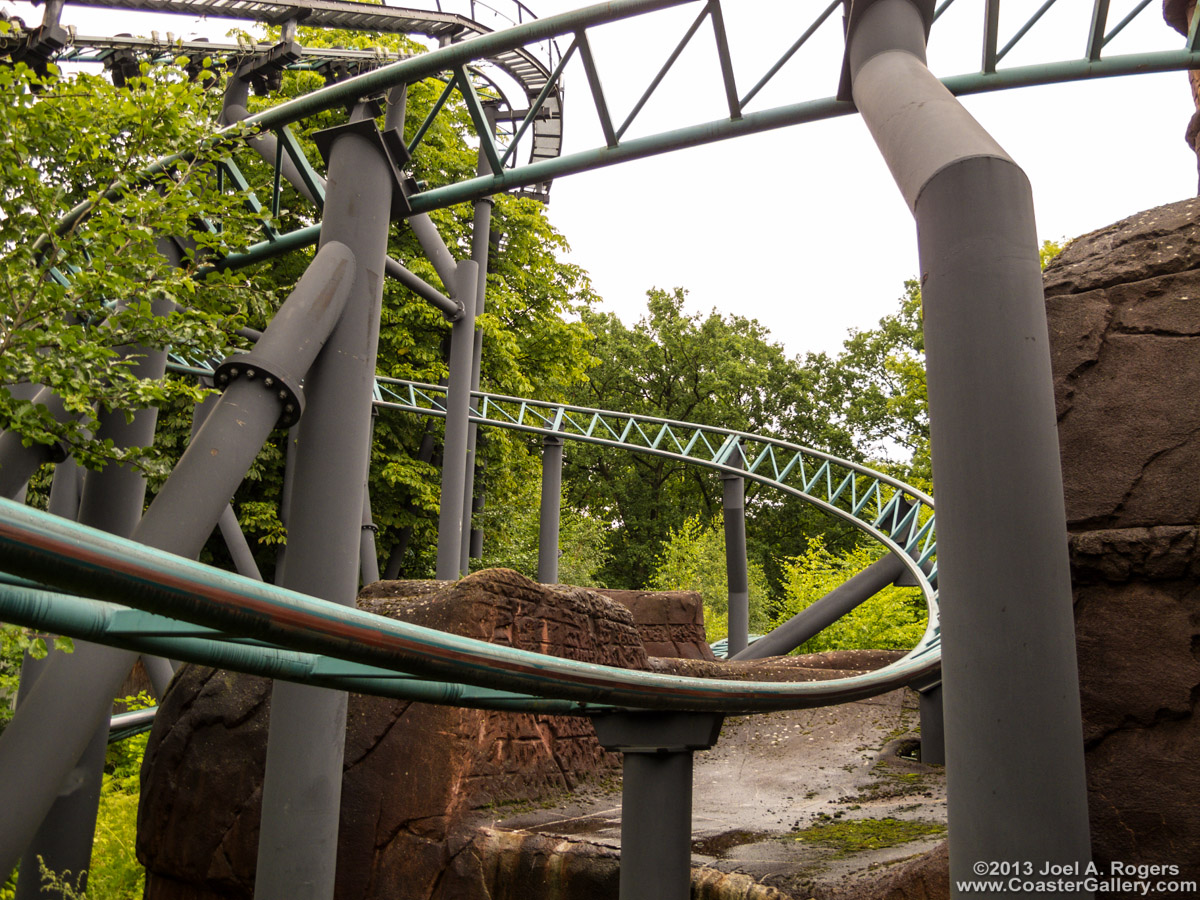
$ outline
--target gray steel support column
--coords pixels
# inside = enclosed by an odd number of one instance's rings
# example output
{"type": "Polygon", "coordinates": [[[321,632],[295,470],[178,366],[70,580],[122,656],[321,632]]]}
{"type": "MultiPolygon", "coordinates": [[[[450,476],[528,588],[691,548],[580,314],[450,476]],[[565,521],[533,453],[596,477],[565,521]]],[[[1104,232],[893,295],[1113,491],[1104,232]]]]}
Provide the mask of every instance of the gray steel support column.
{"type": "Polygon", "coordinates": [[[722,472],[723,494],[723,515],[725,539],[728,600],[728,656],[732,657],[747,648],[749,631],[749,592],[745,526],[744,479],[731,473],[722,472]]]}
{"type": "Polygon", "coordinates": [[[735,660],[751,660],[788,654],[824,629],[891,584],[907,570],[900,558],[892,552],[857,574],[745,649],[729,657],[735,660]]]}
{"type": "Polygon", "coordinates": [[[626,713],[594,717],[593,721],[599,741],[605,749],[623,753],[623,769],[619,900],[688,900],[691,896],[692,775],[693,751],[709,749],[716,743],[723,719],[721,715],[685,713],[626,713]]]}
{"type": "Polygon", "coordinates": [[[921,740],[920,756],[923,763],[944,765],[946,760],[945,745],[944,711],[941,681],[932,686],[918,691],[921,740]]]}
{"type": "MultiPolygon", "coordinates": [[[[413,273],[396,260],[389,257],[386,261],[386,272],[439,310],[452,321],[462,314],[458,304],[443,295],[421,278],[413,273]]],[[[301,195],[316,205],[317,199],[301,176],[296,165],[286,153],[283,158],[282,175],[301,195]]],[[[273,133],[267,132],[251,139],[250,144],[270,166],[274,166],[277,158],[278,142],[273,133]]],[[[251,115],[244,106],[228,104],[228,95],[222,118],[228,122],[242,121],[251,115]]],[[[388,123],[397,106],[388,106],[388,123]]],[[[325,179],[316,174],[316,182],[324,188],[325,179]]],[[[389,130],[394,126],[385,123],[385,130],[389,130]]],[[[402,88],[391,93],[402,92],[402,88]]]]}
{"type": "Polygon", "coordinates": [[[471,374],[474,337],[475,297],[478,281],[478,265],[472,259],[459,262],[455,295],[463,303],[464,315],[452,325],[447,396],[447,408],[443,456],[436,577],[443,580],[457,579],[461,574],[461,555],[471,374]]]}
{"type": "MultiPolygon", "coordinates": [[[[475,201],[472,229],[472,260],[479,266],[475,308],[476,323],[485,310],[487,277],[492,213],[494,202],[490,196],[475,201]]],[[[476,453],[478,426],[469,422],[465,476],[461,569],[464,573],[468,571],[473,537],[474,488],[476,469],[476,453]]],[[[471,377],[471,391],[478,391],[480,386],[482,349],[482,332],[477,326],[474,332],[471,377]]],[[[481,147],[479,152],[477,170],[479,175],[491,175],[491,167],[481,147]]],[[[494,132],[494,109],[487,106],[486,111],[489,124],[494,132]]]]}
{"type": "Polygon", "coordinates": [[[543,441],[541,493],[539,527],[538,582],[545,584],[558,583],[559,544],[563,455],[564,440],[559,436],[546,435],[543,441]]]}
{"type": "MultiPolygon", "coordinates": [[[[299,425],[294,425],[287,432],[284,475],[279,508],[279,517],[281,523],[286,530],[291,520],[291,499],[293,490],[295,474],[295,459],[299,436],[299,425]]],[[[275,583],[278,584],[282,574],[286,557],[287,546],[286,542],[278,548],[276,555],[276,564],[275,583]]]]}
{"type": "MultiPolygon", "coordinates": [[[[104,755],[107,745],[108,726],[106,722],[97,727],[79,760],[63,780],[59,793],[21,860],[21,872],[28,873],[18,880],[16,900],[37,900],[41,895],[40,856],[48,869],[57,873],[70,872],[69,881],[74,885],[78,876],[85,879],[89,865],[103,772],[104,755]]],[[[78,510],[82,469],[68,458],[56,466],[49,499],[49,512],[73,520],[78,510]]],[[[43,670],[50,664],[50,658],[36,660],[27,655],[23,658],[17,698],[18,706],[26,699],[43,670]]]]}
{"type": "MultiPolygon", "coordinates": [[[[106,719],[96,727],[82,755],[64,779],[52,806],[21,858],[21,869],[15,894],[16,900],[43,900],[41,868],[54,873],[82,893],[86,888],[102,782],[109,727],[106,719]]],[[[32,662],[36,665],[48,662],[44,659],[32,662]]],[[[22,665],[22,679],[27,668],[22,665]]]]}
{"type": "MultiPolygon", "coordinates": [[[[855,101],[917,221],[938,527],[951,887],[973,876],[972,863],[994,859],[1020,860],[1039,872],[1044,864],[1073,865],[1091,858],[1066,527],[1049,350],[1031,190],[1025,175],[924,66],[924,17],[908,0],[880,0],[859,15],[852,11],[848,34],[848,58],[855,101]]],[[[987,897],[1023,897],[1003,889],[987,897]]],[[[1066,896],[1091,897],[1082,889],[1066,896]]]]}
{"type": "MultiPolygon", "coordinates": [[[[94,807],[73,803],[60,820],[52,807],[74,769],[83,769],[85,778],[100,778],[104,758],[84,757],[99,728],[106,730],[113,699],[135,662],[137,654],[77,640],[72,654],[53,653],[0,739],[0,833],[0,871],[10,872],[26,849],[35,855],[68,854],[75,860],[89,853],[95,821],[94,807]],[[51,836],[52,848],[34,842],[39,833],[51,836]]],[[[100,472],[86,472],[79,504],[78,521],[123,537],[129,536],[142,513],[146,484],[140,472],[130,466],[111,464],[100,472]]],[[[97,439],[111,438],[117,447],[146,446],[153,442],[157,409],[138,410],[129,422],[122,411],[101,414],[97,439]]],[[[166,352],[133,347],[126,352],[138,358],[132,369],[139,378],[163,378],[166,352]]],[[[169,308],[167,301],[155,301],[154,310],[161,315],[169,308]]]]}
{"type": "Polygon", "coordinates": [[[55,465],[48,503],[48,512],[74,522],[78,515],[84,470],[70,457],[55,465]]]}
{"type": "MultiPolygon", "coordinates": [[[[346,605],[354,604],[358,589],[363,467],[369,448],[374,378],[393,179],[391,167],[378,144],[355,132],[334,137],[330,153],[328,187],[321,238],[322,246],[336,240],[353,249],[357,271],[345,310],[306,379],[307,408],[297,436],[290,503],[288,551],[278,580],[282,586],[346,605]]],[[[334,890],[347,695],[278,681],[273,688],[255,891],[256,900],[330,900],[334,890]]]]}
{"type": "Polygon", "coordinates": [[[227,503],[219,516],[217,525],[226,546],[231,555],[236,571],[242,576],[261,581],[263,580],[245,536],[241,529],[231,504],[227,503]]]}
{"type": "MultiPolygon", "coordinates": [[[[0,433],[0,496],[10,499],[16,498],[40,466],[63,457],[62,448],[56,445],[33,444],[27,447],[23,443],[20,435],[11,429],[0,433]]],[[[60,398],[48,388],[41,388],[32,399],[33,404],[45,406],[57,421],[64,422],[75,416],[66,410],[60,398]]]]}
{"type": "Polygon", "coordinates": [[[360,539],[360,579],[364,585],[373,583],[380,580],[380,574],[375,536],[378,529],[373,522],[369,494],[364,492],[361,530],[360,539]]]}
{"type": "Polygon", "coordinates": [[[139,657],[151,683],[152,691],[157,700],[162,700],[174,675],[174,669],[170,661],[161,657],[143,655],[139,657]]]}
{"type": "MultiPolygon", "coordinates": [[[[380,574],[376,536],[378,529],[373,521],[369,489],[371,449],[373,445],[373,425],[369,442],[362,486],[362,506],[360,540],[360,579],[363,585],[370,584],[380,580],[380,574]]],[[[378,411],[372,409],[372,424],[378,411]]]]}
{"type": "Polygon", "coordinates": [[[447,290],[451,292],[453,298],[458,280],[457,269],[458,265],[429,215],[425,213],[411,215],[407,220],[423,251],[433,265],[447,290]]]}
{"type": "Polygon", "coordinates": [[[325,242],[250,354],[232,357],[219,368],[216,376],[229,384],[204,421],[133,534],[135,541],[190,558],[197,556],[281,415],[294,417],[301,400],[300,383],[342,314],[355,281],[355,254],[341,242],[325,242]]]}

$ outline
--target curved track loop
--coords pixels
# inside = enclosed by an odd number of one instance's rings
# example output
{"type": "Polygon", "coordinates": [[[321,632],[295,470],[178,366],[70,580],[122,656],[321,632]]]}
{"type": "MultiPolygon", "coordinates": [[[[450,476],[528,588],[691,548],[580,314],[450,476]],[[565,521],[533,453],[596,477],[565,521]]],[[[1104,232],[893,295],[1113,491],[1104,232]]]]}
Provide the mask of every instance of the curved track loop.
{"type": "MultiPolygon", "coordinates": [[[[376,666],[575,702],[597,702],[646,708],[741,710],[805,706],[874,693],[929,672],[937,659],[936,568],[926,577],[919,564],[933,561],[932,517],[921,514],[929,499],[901,484],[827,455],[770,439],[674,422],[479,394],[475,418],[479,422],[665,455],[723,470],[738,458],[738,474],[802,497],[867,532],[904,557],[931,604],[930,628],[920,646],[894,667],[850,682],[784,686],[669,678],[588,667],[422,631],[209,570],[63,523],[40,521],[36,513],[7,507],[1,559],[15,572],[55,586],[83,588],[81,572],[105,599],[288,648],[376,666]],[[917,503],[911,511],[899,512],[904,497],[917,503]]],[[[558,37],[571,37],[570,47],[556,62],[520,128],[531,126],[558,85],[563,65],[577,51],[585,60],[592,103],[605,137],[605,146],[564,157],[513,165],[510,149],[482,134],[481,142],[495,174],[410,194],[409,208],[422,212],[614,163],[855,111],[851,104],[829,96],[769,109],[749,109],[761,90],[815,34],[837,30],[826,24],[839,4],[827,5],[789,49],[742,95],[730,54],[719,0],[615,0],[491,33],[376,69],[275,107],[248,119],[249,127],[277,132],[284,150],[310,179],[313,171],[289,127],[313,115],[423,79],[451,74],[469,107],[473,104],[465,69],[481,60],[509,58],[558,37]],[[682,5],[699,12],[694,24],[620,124],[607,107],[589,43],[589,28],[682,5]],[[682,49],[700,27],[712,28],[729,117],[669,132],[624,136],[682,49]]],[[[1000,47],[999,1],[991,0],[984,22],[981,70],[942,79],[955,94],[1104,76],[1188,68],[1200,64],[1200,37],[1194,29],[1181,48],[1107,56],[1106,48],[1147,5],[1143,3],[1114,25],[1109,22],[1109,0],[1097,0],[1083,24],[1086,36],[1084,57],[1002,69],[999,64],[1050,7],[1046,3],[1000,47]]],[[[222,267],[237,267],[317,241],[320,223],[284,235],[267,229],[267,241],[222,260],[222,267]]],[[[381,383],[381,404],[436,415],[445,410],[432,386],[381,383]]],[[[195,151],[183,149],[151,167],[159,172],[195,151]]],[[[64,230],[89,211],[79,206],[59,223],[64,230]]],[[[163,0],[130,0],[122,6],[147,8],[163,0]]],[[[415,149],[432,120],[420,125],[409,146],[415,149]]],[[[247,188],[229,163],[230,184],[247,188]]],[[[274,177],[272,207],[278,203],[279,177],[274,177]]],[[[331,0],[326,5],[351,8],[356,4],[331,0]]]]}
{"type": "MultiPolygon", "coordinates": [[[[0,580],[0,610],[7,621],[99,643],[336,689],[443,704],[561,714],[585,714],[615,708],[748,712],[833,704],[880,693],[930,676],[940,664],[933,505],[929,496],[883,474],[824,453],[771,438],[683,422],[478,393],[472,418],[478,423],[669,457],[719,471],[730,471],[801,498],[871,535],[902,557],[921,585],[931,615],[923,639],[907,656],[883,670],[854,678],[803,684],[779,684],[672,677],[573,662],[487,644],[389,620],[226,573],[7,502],[0,504],[0,567],[31,580],[0,580]],[[54,593],[47,585],[79,594],[54,593]]],[[[444,415],[444,390],[436,386],[380,378],[378,407],[425,415],[444,415]]]]}
{"type": "MultiPolygon", "coordinates": [[[[669,458],[742,477],[798,497],[863,531],[899,555],[918,582],[936,615],[936,544],[933,500],[928,495],[887,475],[821,451],[769,437],[674,420],[477,392],[472,392],[472,423],[562,438],[669,458]]],[[[446,389],[442,386],[379,377],[377,407],[444,418],[446,389]]]]}
{"type": "MultiPolygon", "coordinates": [[[[433,185],[408,197],[411,210],[420,213],[506,191],[538,188],[559,177],[686,148],[793,125],[855,113],[853,104],[834,96],[815,96],[777,107],[763,106],[764,90],[801,54],[835,42],[839,55],[842,37],[835,12],[841,0],[824,5],[782,56],[762,70],[756,57],[753,71],[737,71],[729,51],[724,14],[720,0],[617,0],[491,32],[481,28],[477,35],[417,57],[392,63],[272,108],[248,119],[249,126],[279,134],[290,155],[302,155],[289,130],[310,116],[428,78],[448,78],[452,88],[462,73],[484,61],[500,61],[524,54],[537,62],[521,79],[531,105],[509,136],[479,135],[494,174],[450,184],[433,185]],[[591,33],[602,25],[635,17],[654,29],[654,12],[684,6],[699,13],[694,23],[622,119],[609,107],[602,86],[604,72],[591,55],[591,33]],[[683,49],[699,30],[711,30],[718,50],[711,62],[723,87],[728,117],[660,132],[642,111],[683,49]],[[561,156],[561,76],[566,63],[578,53],[589,65],[584,87],[605,138],[605,145],[561,156]],[[515,148],[531,127],[535,136],[531,161],[518,164],[515,148]],[[559,39],[570,42],[566,51],[539,52],[559,39]]],[[[1130,45],[1131,23],[1147,16],[1148,3],[1136,4],[1122,16],[1111,0],[1094,0],[1091,9],[1075,10],[1074,32],[1054,45],[1071,48],[1025,65],[1005,67],[1000,64],[1032,44],[1027,35],[1045,31],[1043,17],[1056,1],[1051,0],[1023,22],[1001,17],[1001,0],[988,0],[982,20],[980,68],[940,77],[953,94],[965,94],[1076,80],[1200,67],[1200,32],[1172,39],[1166,25],[1151,46],[1130,45]]],[[[342,10],[331,23],[361,18],[364,28],[388,8],[344,0],[263,0],[245,5],[240,17],[281,21],[287,11],[309,6],[342,10]]],[[[317,223],[283,234],[267,231],[265,240],[251,247],[231,248],[221,267],[238,267],[315,243],[321,227],[317,223]]],[[[217,0],[90,0],[95,3],[133,9],[195,10],[206,6],[229,9],[217,0]]],[[[259,196],[271,196],[276,209],[279,178],[257,185],[259,196]]],[[[413,136],[409,149],[416,149],[438,110],[413,136]]],[[[468,88],[461,93],[470,107],[479,101],[468,88]]],[[[955,0],[943,0],[936,15],[946,12],[955,0]]],[[[154,168],[171,167],[177,157],[161,160],[154,168]]],[[[730,20],[744,10],[727,5],[730,20]]],[[[295,160],[302,170],[313,170],[308,160],[295,160]]],[[[63,221],[68,224],[87,210],[79,209],[63,221]]],[[[939,31],[935,21],[930,40],[936,42],[939,31]]],[[[237,187],[240,179],[232,174],[227,183],[237,187]]],[[[180,148],[182,156],[196,148],[180,148]]]]}
{"type": "MultiPolygon", "coordinates": [[[[40,587],[47,584],[217,631],[234,640],[247,639],[277,647],[371,666],[382,671],[361,673],[385,678],[387,673],[406,673],[534,697],[633,709],[722,712],[752,712],[828,705],[876,695],[932,675],[939,663],[933,626],[919,646],[898,662],[867,675],[812,683],[776,683],[678,677],[583,663],[490,644],[388,619],[242,577],[102,533],[8,501],[0,502],[0,567],[37,585],[8,584],[1,593],[6,618],[19,622],[50,622],[59,599],[40,587]]],[[[118,627],[94,625],[104,614],[92,617],[93,627],[75,625],[69,630],[88,640],[117,643],[118,627]]],[[[281,662],[278,676],[293,681],[296,673],[281,662]]],[[[174,637],[213,633],[175,628],[174,637]]],[[[472,704],[469,698],[445,697],[442,702],[472,704]]],[[[560,711],[594,712],[578,706],[560,711]]],[[[58,624],[71,624],[69,615],[63,614],[58,624]]],[[[514,699],[514,707],[526,708],[521,699],[514,699]]]]}

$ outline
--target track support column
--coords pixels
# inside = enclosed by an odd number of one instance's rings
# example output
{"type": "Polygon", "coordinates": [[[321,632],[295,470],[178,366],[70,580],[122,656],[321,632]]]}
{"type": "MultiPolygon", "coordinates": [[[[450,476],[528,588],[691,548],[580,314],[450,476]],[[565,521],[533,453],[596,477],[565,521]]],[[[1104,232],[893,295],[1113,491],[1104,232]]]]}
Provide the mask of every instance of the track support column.
{"type": "MultiPolygon", "coordinates": [[[[465,573],[469,570],[469,561],[472,556],[479,558],[482,553],[482,533],[478,533],[479,553],[473,553],[472,547],[477,538],[473,526],[473,512],[483,507],[475,502],[475,478],[479,470],[476,453],[478,437],[478,425],[471,423],[468,427],[467,458],[465,469],[463,528],[461,538],[461,571],[465,573]]],[[[475,308],[476,323],[485,310],[487,277],[490,246],[491,224],[494,201],[490,196],[475,201],[472,228],[472,258],[479,266],[475,308]]],[[[478,391],[481,385],[482,332],[477,326],[474,332],[471,378],[471,391],[478,391]]],[[[477,171],[480,176],[491,174],[491,166],[483,149],[481,140],[477,171]]],[[[484,109],[490,131],[495,132],[495,108],[489,104],[484,109]]]]}
{"type": "Polygon", "coordinates": [[[921,732],[920,753],[922,762],[928,764],[945,765],[945,728],[942,689],[942,685],[939,680],[935,685],[918,688],[920,728],[921,732]]]}
{"type": "MultiPolygon", "coordinates": [[[[1091,858],[1066,524],[1046,321],[1031,190],[1025,174],[926,68],[924,50],[933,4],[902,0],[857,1],[851,10],[847,31],[847,60],[852,96],[914,215],[918,231],[938,526],[951,896],[968,896],[954,885],[974,878],[973,863],[998,859],[1020,861],[1041,872],[1044,865],[1081,865],[1091,858]],[[1032,766],[1013,747],[1037,747],[1037,764],[1032,766]]],[[[989,891],[988,898],[1022,897],[1016,890],[989,891]]],[[[1092,897],[1080,889],[1067,896],[1092,897]]]]}
{"type": "Polygon", "coordinates": [[[548,434],[543,441],[541,494],[540,506],[539,529],[538,581],[543,584],[553,584],[558,582],[559,543],[563,454],[563,438],[548,434]]]}
{"type": "Polygon", "coordinates": [[[458,262],[454,297],[463,304],[463,316],[452,324],[441,491],[436,578],[443,580],[457,579],[461,574],[461,544],[464,525],[469,528],[469,523],[463,522],[468,444],[470,393],[475,324],[476,296],[478,285],[478,264],[471,259],[458,262]]]}
{"type": "MultiPolygon", "coordinates": [[[[728,472],[722,472],[724,533],[725,537],[728,603],[728,621],[727,656],[731,657],[747,648],[749,631],[749,592],[745,526],[744,477],[728,472]]],[[[737,465],[741,462],[737,443],[727,459],[728,465],[737,465]]]]}
{"type": "MultiPolygon", "coordinates": [[[[366,107],[359,107],[350,123],[317,136],[328,157],[328,189],[321,238],[323,248],[336,241],[351,249],[354,261],[353,284],[341,315],[305,379],[307,407],[299,425],[290,498],[288,546],[279,585],[346,605],[353,605],[358,590],[364,466],[370,444],[373,389],[385,261],[394,190],[399,190],[398,175],[366,107]]],[[[277,681],[273,688],[255,891],[256,900],[329,900],[334,896],[347,694],[277,681]]]]}
{"type": "Polygon", "coordinates": [[[691,896],[690,880],[691,860],[692,764],[694,751],[712,748],[719,736],[723,716],[713,713],[619,713],[592,718],[601,746],[623,754],[621,849],[619,884],[619,900],[688,900],[691,896]]]}

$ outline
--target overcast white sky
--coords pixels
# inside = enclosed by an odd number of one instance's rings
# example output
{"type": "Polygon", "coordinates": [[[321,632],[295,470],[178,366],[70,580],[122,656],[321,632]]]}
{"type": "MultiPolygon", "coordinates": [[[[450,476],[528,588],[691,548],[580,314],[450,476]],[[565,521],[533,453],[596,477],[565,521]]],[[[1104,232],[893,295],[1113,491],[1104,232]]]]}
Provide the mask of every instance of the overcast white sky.
{"type": "MultiPolygon", "coordinates": [[[[849,328],[868,328],[894,308],[904,279],[918,274],[912,220],[860,119],[846,116],[560,179],[553,187],[550,218],[572,243],[574,260],[589,270],[607,308],[631,323],[642,313],[647,288],[684,286],[693,311],[716,309],[758,318],[791,353],[838,349],[849,328]]],[[[966,105],[1027,172],[1033,185],[1042,239],[1077,236],[1140,210],[1196,195],[1196,160],[1182,138],[1193,108],[1184,72],[1027,89],[963,98],[966,105]]],[[[598,30],[592,39],[610,107],[620,121],[701,7],[695,4],[598,30]]],[[[745,92],[825,5],[825,0],[738,0],[724,4],[738,86],[745,92]]],[[[704,27],[629,132],[634,136],[722,118],[723,100],[710,30],[704,27]]],[[[749,110],[829,96],[836,91],[841,59],[840,15],[835,14],[749,110]]],[[[1021,64],[1078,57],[1084,43],[1091,0],[1061,0],[1002,64],[1021,64]]],[[[933,30],[929,65],[939,75],[961,74],[979,67],[982,0],[958,0],[933,30]]],[[[194,21],[176,16],[139,17],[68,6],[62,21],[79,25],[81,33],[164,32],[218,36],[234,23],[194,21]]],[[[574,61],[567,69],[564,152],[569,153],[603,144],[580,66],[574,61]]],[[[1156,2],[1110,46],[1117,53],[1181,46],[1182,38],[1161,21],[1156,2]]],[[[1001,19],[1001,45],[1040,3],[1035,0],[1006,0],[1001,19]]],[[[537,14],[548,15],[587,5],[580,0],[525,0],[537,14]]],[[[0,5],[35,24],[42,13],[26,4],[0,0],[0,5]]],[[[1110,22],[1118,22],[1133,5],[1129,0],[1113,0],[1110,22]]]]}

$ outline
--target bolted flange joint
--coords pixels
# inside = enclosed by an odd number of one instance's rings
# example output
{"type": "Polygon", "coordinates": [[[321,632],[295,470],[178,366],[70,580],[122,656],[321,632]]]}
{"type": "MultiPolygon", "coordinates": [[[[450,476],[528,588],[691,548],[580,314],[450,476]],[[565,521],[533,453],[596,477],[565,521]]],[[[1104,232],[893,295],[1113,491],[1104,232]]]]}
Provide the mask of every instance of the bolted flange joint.
{"type": "Polygon", "coordinates": [[[276,426],[287,429],[299,420],[303,412],[305,403],[302,382],[273,361],[261,359],[259,355],[253,351],[228,358],[217,367],[214,377],[216,387],[223,392],[237,380],[257,382],[262,388],[276,394],[280,405],[280,415],[276,426]]]}

